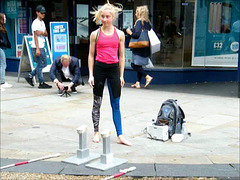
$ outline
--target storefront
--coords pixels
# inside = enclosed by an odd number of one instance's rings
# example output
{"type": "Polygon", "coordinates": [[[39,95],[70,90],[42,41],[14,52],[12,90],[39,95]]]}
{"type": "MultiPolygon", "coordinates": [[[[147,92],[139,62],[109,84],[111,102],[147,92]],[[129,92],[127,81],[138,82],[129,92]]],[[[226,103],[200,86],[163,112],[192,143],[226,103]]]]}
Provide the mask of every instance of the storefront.
{"type": "MultiPolygon", "coordinates": [[[[152,56],[152,61],[155,67],[147,70],[155,77],[153,83],[158,84],[166,84],[200,82],[211,81],[237,81],[239,41],[240,21],[240,4],[239,0],[144,0],[112,0],[111,3],[116,2],[123,4],[124,10],[115,23],[118,28],[123,30],[128,27],[132,27],[135,21],[134,15],[136,7],[140,5],[147,5],[149,8],[150,18],[153,28],[158,35],[161,41],[161,51],[152,56]]],[[[13,48],[6,52],[8,59],[8,71],[17,71],[19,58],[21,50],[22,37],[27,34],[31,34],[31,22],[36,17],[35,8],[38,4],[45,5],[47,12],[45,22],[47,29],[49,29],[49,23],[55,21],[67,21],[69,26],[70,54],[79,58],[82,60],[82,72],[87,75],[87,60],[89,44],[89,36],[92,31],[99,27],[92,22],[92,16],[89,12],[95,7],[97,7],[107,2],[104,0],[70,0],[55,0],[53,1],[33,0],[22,1],[16,0],[1,1],[1,12],[7,13],[7,28],[13,48]],[[15,17],[6,11],[14,9],[14,1],[16,6],[15,17]]],[[[131,51],[126,48],[126,64],[125,77],[127,82],[131,82],[135,81],[135,73],[130,67],[131,51]]]]}

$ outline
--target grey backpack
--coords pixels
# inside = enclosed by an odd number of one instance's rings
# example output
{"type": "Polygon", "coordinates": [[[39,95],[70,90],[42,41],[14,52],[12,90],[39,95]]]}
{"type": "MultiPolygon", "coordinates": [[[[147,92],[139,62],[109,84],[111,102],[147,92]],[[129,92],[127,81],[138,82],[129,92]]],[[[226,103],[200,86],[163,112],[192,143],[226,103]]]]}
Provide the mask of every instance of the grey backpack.
{"type": "Polygon", "coordinates": [[[174,133],[181,134],[182,129],[182,125],[184,122],[185,115],[181,107],[177,104],[177,100],[169,99],[165,101],[162,104],[160,109],[156,120],[154,124],[160,126],[167,125],[168,127],[169,136],[170,138],[174,133]]]}

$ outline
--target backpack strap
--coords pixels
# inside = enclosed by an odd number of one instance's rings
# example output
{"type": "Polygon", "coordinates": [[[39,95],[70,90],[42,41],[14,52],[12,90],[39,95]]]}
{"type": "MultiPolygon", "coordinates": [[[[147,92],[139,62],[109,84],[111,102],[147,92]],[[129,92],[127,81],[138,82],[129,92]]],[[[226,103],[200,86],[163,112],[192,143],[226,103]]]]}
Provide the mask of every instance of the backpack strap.
{"type": "Polygon", "coordinates": [[[98,39],[99,36],[100,26],[97,31],[95,42],[96,43],[98,39]]]}

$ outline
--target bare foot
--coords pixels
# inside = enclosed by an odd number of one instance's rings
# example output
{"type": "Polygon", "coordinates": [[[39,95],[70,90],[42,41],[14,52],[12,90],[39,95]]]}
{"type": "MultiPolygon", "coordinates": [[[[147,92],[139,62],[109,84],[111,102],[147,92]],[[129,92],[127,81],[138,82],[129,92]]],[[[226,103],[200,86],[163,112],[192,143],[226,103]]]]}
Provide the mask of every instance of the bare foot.
{"type": "Polygon", "coordinates": [[[130,146],[133,144],[127,140],[122,136],[124,135],[121,135],[117,137],[117,143],[120,144],[121,144],[125,145],[130,146]]]}
{"type": "Polygon", "coordinates": [[[99,132],[94,132],[94,136],[92,140],[94,143],[99,143],[100,141],[100,136],[99,132]]]}

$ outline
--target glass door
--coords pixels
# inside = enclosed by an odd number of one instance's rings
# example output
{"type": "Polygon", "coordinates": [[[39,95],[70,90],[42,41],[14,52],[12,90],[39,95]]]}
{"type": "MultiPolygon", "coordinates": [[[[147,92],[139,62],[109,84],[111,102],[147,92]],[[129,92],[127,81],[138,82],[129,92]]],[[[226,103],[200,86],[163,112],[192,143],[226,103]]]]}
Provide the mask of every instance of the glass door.
{"type": "Polygon", "coordinates": [[[195,1],[191,0],[186,0],[186,1],[181,3],[182,7],[182,11],[184,12],[184,17],[182,29],[183,37],[183,52],[182,57],[183,63],[183,67],[190,67],[191,65],[192,55],[192,51],[193,43],[192,45],[193,39],[193,29],[194,17],[194,13],[195,1]]]}
{"type": "Polygon", "coordinates": [[[153,55],[154,63],[156,68],[169,67],[182,67],[183,65],[183,47],[184,25],[184,8],[182,8],[182,1],[180,0],[156,0],[155,11],[157,15],[156,25],[155,29],[161,41],[161,51],[153,55]]]}

